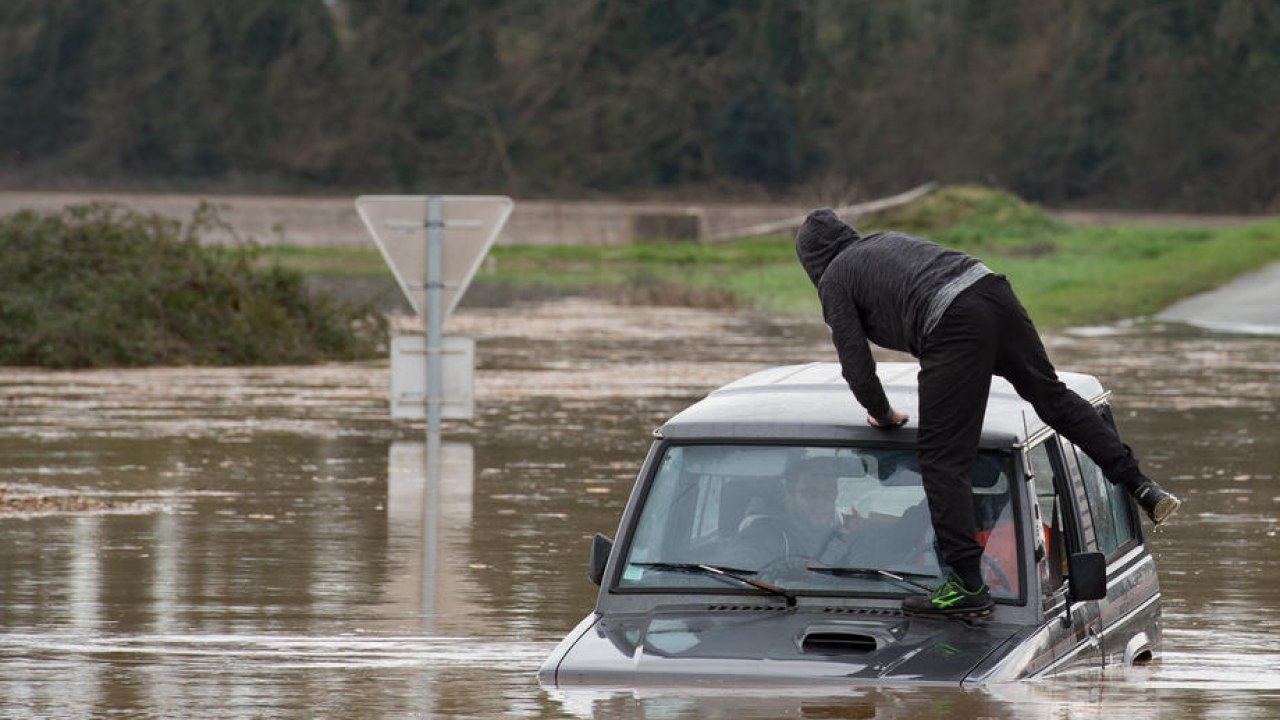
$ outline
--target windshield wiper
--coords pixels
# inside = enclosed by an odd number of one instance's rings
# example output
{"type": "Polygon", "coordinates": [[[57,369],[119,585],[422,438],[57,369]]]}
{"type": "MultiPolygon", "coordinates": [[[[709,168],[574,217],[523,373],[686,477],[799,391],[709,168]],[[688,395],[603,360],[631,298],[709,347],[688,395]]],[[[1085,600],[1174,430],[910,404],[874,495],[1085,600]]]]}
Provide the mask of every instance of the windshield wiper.
{"type": "Polygon", "coordinates": [[[839,576],[876,576],[888,578],[911,586],[932,593],[934,589],[921,583],[911,580],[908,576],[922,578],[936,578],[936,575],[909,572],[905,571],[892,571],[878,568],[862,567],[833,567],[809,565],[805,568],[812,572],[829,574],[839,576]]]}
{"type": "Polygon", "coordinates": [[[647,562],[631,563],[636,566],[667,570],[700,572],[730,579],[784,598],[788,607],[794,607],[796,603],[796,597],[794,592],[766,582],[745,577],[746,574],[755,574],[756,571],[736,568],[697,563],[647,562]]]}

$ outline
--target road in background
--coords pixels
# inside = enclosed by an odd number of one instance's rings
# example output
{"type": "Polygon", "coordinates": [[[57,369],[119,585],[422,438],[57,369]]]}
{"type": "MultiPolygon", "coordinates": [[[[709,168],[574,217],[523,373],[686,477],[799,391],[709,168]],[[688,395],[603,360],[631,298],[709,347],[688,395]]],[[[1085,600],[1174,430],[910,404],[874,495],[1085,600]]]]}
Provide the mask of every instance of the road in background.
{"type": "Polygon", "coordinates": [[[1256,334],[1280,334],[1280,263],[1275,263],[1260,270],[1243,275],[1226,285],[1211,291],[1182,300],[1158,314],[1155,319],[1168,322],[1180,322],[1212,330],[1256,334]]]}

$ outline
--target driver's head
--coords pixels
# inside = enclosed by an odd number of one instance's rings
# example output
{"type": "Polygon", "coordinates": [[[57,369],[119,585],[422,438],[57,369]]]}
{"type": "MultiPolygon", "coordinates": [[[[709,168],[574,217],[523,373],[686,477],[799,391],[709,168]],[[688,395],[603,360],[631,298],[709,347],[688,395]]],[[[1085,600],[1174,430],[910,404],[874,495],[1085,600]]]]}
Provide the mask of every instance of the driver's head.
{"type": "Polygon", "coordinates": [[[823,458],[804,459],[792,470],[787,479],[786,505],[789,511],[801,519],[820,525],[828,525],[836,521],[835,511],[838,494],[837,484],[838,472],[834,458],[823,458]]]}

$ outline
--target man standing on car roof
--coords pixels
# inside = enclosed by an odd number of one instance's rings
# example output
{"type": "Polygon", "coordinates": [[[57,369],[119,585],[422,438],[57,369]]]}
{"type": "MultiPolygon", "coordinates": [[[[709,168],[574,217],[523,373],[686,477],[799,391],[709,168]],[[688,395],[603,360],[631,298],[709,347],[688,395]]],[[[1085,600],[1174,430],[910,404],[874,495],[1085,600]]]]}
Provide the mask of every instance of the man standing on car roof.
{"type": "Polygon", "coordinates": [[[909,418],[891,408],[878,377],[868,342],[914,355],[920,362],[918,452],[923,483],[940,554],[954,572],[930,594],[905,598],[903,611],[915,615],[972,617],[990,614],[993,604],[979,571],[983,549],[976,539],[970,472],[975,462],[992,375],[1005,377],[1042,419],[1091,457],[1110,481],[1127,488],[1154,523],[1165,522],[1178,508],[1181,502],[1143,474],[1131,450],[1096,410],[1059,380],[1034,325],[1004,277],[992,273],[979,259],[900,232],[882,232],[863,237],[828,208],[811,212],[795,237],[799,260],[817,288],[845,378],[858,402],[868,411],[867,423],[883,430],[903,425],[909,418]]]}

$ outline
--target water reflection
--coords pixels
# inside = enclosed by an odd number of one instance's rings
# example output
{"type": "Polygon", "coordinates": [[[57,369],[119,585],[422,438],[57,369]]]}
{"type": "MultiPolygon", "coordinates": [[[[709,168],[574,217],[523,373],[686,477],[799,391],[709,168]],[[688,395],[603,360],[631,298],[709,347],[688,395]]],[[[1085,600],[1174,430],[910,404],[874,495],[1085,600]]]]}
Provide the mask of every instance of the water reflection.
{"type": "MultiPolygon", "coordinates": [[[[531,676],[550,644],[509,639],[484,623],[465,550],[470,540],[474,454],[469,443],[444,442],[438,492],[427,493],[425,442],[346,442],[301,436],[222,444],[156,440],[151,455],[111,445],[93,458],[116,493],[164,496],[168,501],[148,514],[0,519],[7,560],[0,567],[0,660],[7,670],[0,684],[0,717],[71,717],[115,713],[176,717],[247,716],[295,713],[359,717],[421,712],[451,701],[449,695],[478,687],[481,705],[502,713],[531,700],[531,676]],[[524,687],[519,699],[503,698],[502,687],[524,687]]],[[[41,473],[40,481],[55,485],[82,473],[41,473]]]]}
{"type": "Polygon", "coordinates": [[[1165,596],[1165,649],[1155,666],[975,692],[944,689],[622,689],[583,694],[542,691],[533,674],[554,643],[591,609],[597,589],[584,578],[587,544],[593,532],[613,533],[655,425],[715,385],[765,365],[833,359],[825,329],[813,318],[785,321],[739,314],[566,304],[460,313],[456,330],[479,339],[478,419],[449,427],[436,454],[419,428],[395,426],[387,420],[385,363],[293,368],[62,373],[0,369],[0,490],[110,501],[114,511],[0,514],[0,717],[517,716],[562,717],[1182,717],[1247,718],[1280,716],[1280,607],[1272,601],[1279,573],[1280,463],[1280,340],[1255,337],[1229,338],[1158,328],[1124,328],[1047,339],[1059,367],[1096,372],[1114,392],[1120,427],[1152,473],[1189,501],[1178,521],[1152,534],[1165,596]],[[432,457],[440,458],[440,482],[426,482],[432,457]]]}
{"type": "Polygon", "coordinates": [[[959,690],[944,688],[782,688],[766,693],[747,687],[552,691],[551,695],[572,717],[647,720],[785,718],[864,718],[870,720],[895,720],[903,718],[1026,718],[1030,720],[1107,720],[1117,717],[1145,720],[1169,717],[1173,708],[1177,717],[1250,718],[1274,717],[1275,703],[1264,693],[1213,692],[1153,686],[1142,669],[1072,681],[1020,683],[977,690],[959,690]]]}
{"type": "Polygon", "coordinates": [[[466,632],[479,612],[474,600],[478,593],[468,578],[471,565],[466,556],[465,545],[472,526],[474,475],[474,450],[469,443],[443,442],[438,434],[422,442],[392,442],[388,453],[387,508],[387,553],[392,571],[386,590],[385,608],[393,626],[401,625],[401,618],[418,617],[421,633],[438,634],[443,627],[452,632],[466,632]]]}

